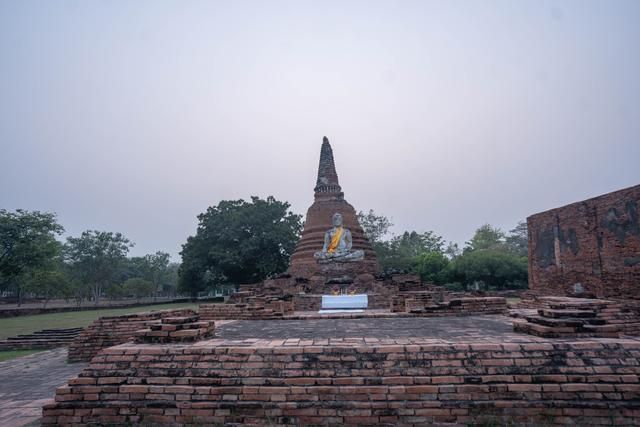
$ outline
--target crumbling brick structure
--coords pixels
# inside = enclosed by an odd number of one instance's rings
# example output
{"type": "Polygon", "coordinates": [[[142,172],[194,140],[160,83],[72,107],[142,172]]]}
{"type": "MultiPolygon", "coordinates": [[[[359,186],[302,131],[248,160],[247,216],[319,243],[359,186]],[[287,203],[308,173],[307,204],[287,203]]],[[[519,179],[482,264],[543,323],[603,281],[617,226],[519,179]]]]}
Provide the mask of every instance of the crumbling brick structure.
{"type": "Polygon", "coordinates": [[[527,220],[529,236],[529,288],[538,295],[575,296],[588,296],[612,299],[640,299],[640,185],[639,185],[530,216],[527,220]]]}
{"type": "Polygon", "coordinates": [[[131,314],[118,316],[107,316],[97,319],[78,336],[74,339],[69,348],[68,355],[68,360],[71,362],[88,361],[100,351],[104,348],[114,346],[125,342],[134,337],[136,331],[146,328],[150,323],[166,317],[186,316],[195,315],[194,311],[190,309],[179,309],[175,310],[164,310],[131,314]]]}
{"type": "Polygon", "coordinates": [[[640,306],[621,301],[564,297],[540,297],[535,300],[537,307],[537,314],[526,315],[513,321],[514,331],[521,332],[548,338],[604,337],[621,337],[627,335],[640,335],[640,306]]]}
{"type": "Polygon", "coordinates": [[[135,336],[135,342],[142,343],[169,343],[192,342],[212,337],[215,330],[215,323],[212,321],[202,321],[197,314],[188,316],[166,317],[154,322],[149,323],[148,328],[136,331],[135,336]]]}

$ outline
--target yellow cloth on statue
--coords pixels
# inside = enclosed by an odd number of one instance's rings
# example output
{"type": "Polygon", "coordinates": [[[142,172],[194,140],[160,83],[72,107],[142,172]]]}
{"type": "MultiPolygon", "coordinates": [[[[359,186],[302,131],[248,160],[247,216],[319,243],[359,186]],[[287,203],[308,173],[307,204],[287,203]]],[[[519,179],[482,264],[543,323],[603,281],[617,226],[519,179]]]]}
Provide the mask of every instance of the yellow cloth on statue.
{"type": "Polygon", "coordinates": [[[336,250],[340,242],[343,233],[343,229],[342,227],[338,227],[335,233],[331,239],[331,241],[327,250],[327,252],[332,253],[336,250]]]}

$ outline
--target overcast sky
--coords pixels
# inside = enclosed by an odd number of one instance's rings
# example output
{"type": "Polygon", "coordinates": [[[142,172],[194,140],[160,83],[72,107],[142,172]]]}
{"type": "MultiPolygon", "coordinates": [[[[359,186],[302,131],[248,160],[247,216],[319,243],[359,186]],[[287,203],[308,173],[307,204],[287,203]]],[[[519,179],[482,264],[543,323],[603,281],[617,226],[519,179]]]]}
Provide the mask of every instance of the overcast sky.
{"type": "Polygon", "coordinates": [[[394,232],[431,230],[462,245],[483,222],[507,229],[534,213],[640,183],[640,1],[242,1],[0,1],[0,208],[55,211],[70,236],[87,229],[120,231],[137,244],[130,253],[140,255],[161,250],[177,255],[187,236],[195,233],[196,215],[222,200],[271,195],[290,202],[295,213],[304,213],[312,201],[322,136],[330,138],[345,198],[358,210],[371,209],[392,219],[394,232]]]}

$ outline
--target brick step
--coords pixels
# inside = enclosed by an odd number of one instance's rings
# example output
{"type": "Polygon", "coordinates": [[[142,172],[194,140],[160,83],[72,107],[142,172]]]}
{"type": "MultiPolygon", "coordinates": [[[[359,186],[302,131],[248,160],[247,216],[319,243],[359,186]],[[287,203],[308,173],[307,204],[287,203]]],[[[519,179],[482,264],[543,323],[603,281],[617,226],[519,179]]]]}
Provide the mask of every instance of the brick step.
{"type": "Polygon", "coordinates": [[[545,326],[554,327],[564,327],[577,328],[583,326],[585,323],[584,319],[575,319],[565,318],[559,319],[553,318],[549,318],[533,315],[535,316],[525,316],[525,318],[528,322],[545,326]]]}
{"type": "Polygon", "coordinates": [[[191,315],[193,316],[184,316],[166,317],[161,320],[162,323],[167,324],[183,324],[197,322],[200,316],[196,315],[191,315]]]}
{"type": "Polygon", "coordinates": [[[76,328],[69,328],[49,329],[44,329],[40,331],[34,332],[37,333],[78,333],[84,330],[84,328],[80,327],[76,328]]]}
{"type": "Polygon", "coordinates": [[[7,340],[5,341],[0,341],[0,348],[10,348],[15,347],[26,348],[30,347],[37,348],[47,348],[60,347],[65,346],[71,343],[71,340],[68,341],[64,340],[10,340],[12,341],[7,340]]]}
{"type": "Polygon", "coordinates": [[[545,305],[552,309],[561,310],[580,310],[605,309],[608,307],[608,303],[597,302],[592,301],[590,302],[573,303],[555,302],[546,302],[545,305]]]}
{"type": "Polygon", "coordinates": [[[519,320],[513,322],[513,330],[516,332],[520,332],[541,337],[550,338],[560,338],[564,334],[576,335],[575,328],[569,327],[551,327],[519,320]]]}
{"type": "Polygon", "coordinates": [[[82,331],[72,332],[45,332],[40,331],[29,334],[21,334],[17,336],[22,337],[38,336],[40,337],[57,336],[77,336],[82,331]]]}
{"type": "Polygon", "coordinates": [[[538,312],[541,316],[549,318],[591,318],[596,317],[596,312],[591,310],[579,310],[557,309],[539,309],[538,312]]]}
{"type": "Polygon", "coordinates": [[[20,342],[41,341],[66,341],[64,342],[72,341],[77,336],[19,336],[15,337],[8,337],[5,341],[14,342],[20,342]]]}
{"type": "Polygon", "coordinates": [[[584,325],[583,329],[586,331],[591,332],[597,333],[602,332],[606,333],[609,332],[616,332],[616,333],[621,331],[625,328],[624,327],[623,325],[616,325],[607,324],[603,325],[584,325]]]}

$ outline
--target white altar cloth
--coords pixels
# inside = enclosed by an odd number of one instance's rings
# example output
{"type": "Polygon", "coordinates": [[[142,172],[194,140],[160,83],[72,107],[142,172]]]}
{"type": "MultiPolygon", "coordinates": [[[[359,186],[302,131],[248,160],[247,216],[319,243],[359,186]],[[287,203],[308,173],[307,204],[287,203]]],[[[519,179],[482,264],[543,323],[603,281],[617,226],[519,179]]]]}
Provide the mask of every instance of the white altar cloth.
{"type": "Polygon", "coordinates": [[[360,294],[356,295],[322,295],[322,305],[321,307],[323,310],[328,309],[366,309],[368,306],[368,296],[365,294],[360,294]]]}

